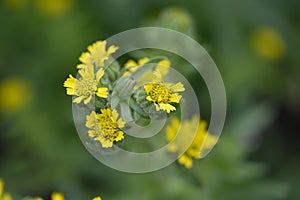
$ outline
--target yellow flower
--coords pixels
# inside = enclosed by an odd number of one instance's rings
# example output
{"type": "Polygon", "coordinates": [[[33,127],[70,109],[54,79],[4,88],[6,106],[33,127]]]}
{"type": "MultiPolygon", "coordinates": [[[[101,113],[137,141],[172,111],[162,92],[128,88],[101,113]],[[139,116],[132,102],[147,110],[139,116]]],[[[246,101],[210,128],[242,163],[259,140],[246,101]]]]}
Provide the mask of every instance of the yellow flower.
{"type": "Polygon", "coordinates": [[[131,60],[131,59],[126,62],[124,66],[128,71],[125,72],[124,75],[129,75],[134,72],[141,66],[145,64],[149,61],[149,58],[146,57],[139,59],[137,62],[133,60],[131,60]]]}
{"type": "Polygon", "coordinates": [[[91,200],[102,200],[101,197],[96,197],[91,200]]]}
{"type": "Polygon", "coordinates": [[[86,117],[86,127],[92,129],[88,131],[88,135],[101,143],[103,148],[105,148],[112,147],[113,143],[113,142],[117,142],[122,140],[123,138],[124,140],[124,132],[120,129],[124,127],[125,123],[120,117],[118,120],[118,114],[116,110],[113,110],[109,108],[105,109],[101,109],[101,114],[97,114],[93,111],[91,114],[86,117]]]}
{"type": "Polygon", "coordinates": [[[83,52],[79,58],[79,59],[82,63],[77,66],[78,69],[83,68],[86,66],[95,64],[95,65],[99,67],[103,67],[104,65],[104,61],[108,60],[110,55],[115,52],[118,48],[118,47],[113,45],[111,46],[106,50],[106,41],[98,41],[87,47],[88,51],[89,52],[83,52]]]}
{"type": "Polygon", "coordinates": [[[181,97],[182,96],[175,92],[182,92],[185,90],[184,86],[181,82],[175,83],[177,84],[169,83],[165,83],[161,81],[162,77],[159,71],[155,71],[154,73],[155,77],[154,81],[148,84],[144,85],[144,88],[147,94],[146,100],[153,102],[155,106],[157,111],[161,110],[165,110],[168,114],[171,111],[173,111],[177,109],[169,103],[179,103],[181,97]]]}
{"type": "Polygon", "coordinates": [[[53,192],[51,195],[51,200],[64,200],[64,195],[61,193],[57,192],[53,192]]]}
{"type": "MultiPolygon", "coordinates": [[[[145,57],[143,58],[138,60],[138,62],[133,61],[135,60],[130,60],[126,62],[124,66],[128,71],[124,72],[123,76],[124,75],[129,75],[138,70],[142,65],[146,64],[149,60],[149,58],[145,57]]],[[[169,68],[171,64],[169,60],[165,59],[157,63],[157,64],[154,70],[159,71],[162,77],[163,80],[169,71],[169,68]]],[[[137,81],[137,86],[139,86],[144,83],[146,82],[150,82],[154,78],[153,76],[153,72],[151,71],[146,71],[137,81]]]]}
{"type": "Polygon", "coordinates": [[[100,97],[105,98],[109,97],[108,96],[108,88],[104,87],[97,87],[100,79],[104,74],[104,73],[103,69],[99,69],[96,73],[95,75],[94,70],[94,66],[90,65],[85,68],[81,69],[78,73],[82,76],[78,79],[74,78],[71,74],[69,77],[64,83],[64,87],[66,87],[67,93],[69,95],[74,95],[78,97],[73,100],[73,102],[78,103],[79,103],[83,100],[84,100],[84,104],[88,104],[92,98],[95,94],[100,97]]]}
{"type": "MultiPolygon", "coordinates": [[[[204,151],[204,150],[208,149],[212,147],[217,143],[218,137],[212,135],[208,133],[207,129],[207,125],[206,121],[200,120],[199,116],[195,115],[191,120],[184,121],[182,124],[182,127],[180,127],[180,122],[177,118],[173,118],[170,123],[166,128],[166,139],[168,142],[172,141],[175,137],[179,127],[182,129],[183,133],[190,134],[192,134],[193,129],[192,131],[191,127],[193,127],[199,120],[199,125],[197,131],[197,132],[191,144],[188,148],[183,154],[179,156],[178,161],[179,163],[183,165],[187,168],[191,168],[193,165],[193,159],[200,159],[201,155],[204,151]]],[[[182,152],[183,148],[182,144],[179,143],[181,142],[176,142],[171,145],[168,146],[168,151],[174,153],[178,152],[182,152]]]]}
{"type": "Polygon", "coordinates": [[[37,10],[40,14],[45,16],[48,17],[56,17],[61,15],[68,11],[72,6],[73,4],[73,0],[35,0],[34,2],[37,10]]]}
{"type": "Polygon", "coordinates": [[[278,31],[273,28],[269,27],[262,27],[253,33],[253,34],[250,41],[253,49],[256,54],[265,59],[270,60],[277,60],[281,58],[284,55],[286,48],[284,41],[282,37],[278,31]]]}
{"type": "Polygon", "coordinates": [[[20,110],[21,108],[25,106],[28,102],[31,96],[32,92],[31,88],[27,81],[23,79],[14,77],[15,78],[9,78],[0,82],[0,110],[6,113],[13,113],[20,110]]]}
{"type": "Polygon", "coordinates": [[[9,193],[5,193],[3,192],[4,190],[4,182],[1,178],[0,181],[0,200],[12,200],[12,198],[10,194],[9,193]]]}

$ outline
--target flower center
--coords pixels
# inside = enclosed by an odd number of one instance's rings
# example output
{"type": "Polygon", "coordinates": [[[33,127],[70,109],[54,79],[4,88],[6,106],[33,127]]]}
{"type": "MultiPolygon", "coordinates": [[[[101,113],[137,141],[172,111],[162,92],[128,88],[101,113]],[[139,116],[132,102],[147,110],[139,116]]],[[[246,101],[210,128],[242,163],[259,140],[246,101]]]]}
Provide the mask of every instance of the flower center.
{"type": "Polygon", "coordinates": [[[152,85],[152,89],[149,94],[152,100],[157,103],[167,103],[171,94],[172,93],[170,89],[166,88],[163,84],[157,83],[153,83],[152,85]]]}
{"type": "Polygon", "coordinates": [[[116,133],[120,130],[119,129],[116,122],[113,121],[111,116],[101,116],[101,118],[99,120],[100,127],[101,129],[102,134],[103,132],[103,137],[112,141],[116,138],[118,134],[116,133]]]}
{"type": "Polygon", "coordinates": [[[87,97],[91,95],[94,95],[96,90],[97,90],[97,81],[96,81],[92,79],[82,79],[80,80],[76,83],[75,92],[78,96],[83,96],[87,97]]]}

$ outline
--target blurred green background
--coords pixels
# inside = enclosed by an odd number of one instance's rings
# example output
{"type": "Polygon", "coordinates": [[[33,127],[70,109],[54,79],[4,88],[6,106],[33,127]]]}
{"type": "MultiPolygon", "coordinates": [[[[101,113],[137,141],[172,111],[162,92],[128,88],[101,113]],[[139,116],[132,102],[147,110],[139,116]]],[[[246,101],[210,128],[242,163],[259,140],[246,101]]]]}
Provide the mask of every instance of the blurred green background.
{"type": "MultiPolygon", "coordinates": [[[[300,0],[225,0],[192,0],[188,1],[168,0],[137,1],[132,0],[0,0],[0,119],[0,177],[6,181],[5,189],[16,199],[29,195],[34,196],[39,195],[48,200],[51,191],[59,191],[65,194],[66,199],[78,200],[89,199],[99,194],[105,200],[160,200],[199,200],[237,200],[300,199],[300,135],[300,61],[300,0]],[[92,157],[83,146],[74,127],[71,108],[71,98],[66,95],[62,83],[70,73],[76,74],[76,65],[81,52],[92,42],[105,39],[122,31],[143,26],[156,26],[165,27],[180,31],[191,36],[203,45],[217,64],[224,80],[228,102],[228,110],[226,124],[218,144],[206,158],[196,162],[192,169],[188,170],[176,163],[162,170],[145,174],[128,174],[116,171],[105,166],[92,157]]],[[[205,92],[205,87],[193,73],[187,71],[188,77],[198,94],[203,118],[210,119],[210,101],[205,92]]],[[[180,61],[172,64],[180,65],[180,61]]]]}

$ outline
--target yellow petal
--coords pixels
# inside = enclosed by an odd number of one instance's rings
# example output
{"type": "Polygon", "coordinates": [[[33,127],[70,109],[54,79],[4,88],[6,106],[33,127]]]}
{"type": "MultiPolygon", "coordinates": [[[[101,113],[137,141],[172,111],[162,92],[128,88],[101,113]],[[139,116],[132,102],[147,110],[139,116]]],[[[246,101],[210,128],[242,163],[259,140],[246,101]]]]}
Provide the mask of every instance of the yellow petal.
{"type": "Polygon", "coordinates": [[[179,157],[178,162],[183,165],[187,168],[189,169],[191,168],[193,164],[193,160],[189,157],[184,154],[183,155],[179,157]]]}
{"type": "Polygon", "coordinates": [[[137,66],[138,65],[135,61],[130,59],[130,60],[127,61],[124,66],[125,67],[137,66]]]}
{"type": "Polygon", "coordinates": [[[84,100],[84,104],[88,104],[91,100],[92,98],[91,94],[89,97],[84,100]]]}
{"type": "Polygon", "coordinates": [[[102,77],[104,74],[104,70],[101,68],[97,71],[96,76],[96,80],[99,81],[102,77]]]}
{"type": "Polygon", "coordinates": [[[141,65],[139,66],[143,65],[149,61],[149,58],[148,57],[144,57],[144,58],[138,60],[138,65],[141,65]]]}
{"type": "Polygon", "coordinates": [[[172,90],[174,92],[181,92],[185,91],[184,85],[180,82],[178,83],[177,83],[169,88],[171,89],[169,90],[172,90]]]}
{"type": "Polygon", "coordinates": [[[72,101],[75,103],[79,103],[77,104],[81,103],[81,101],[86,97],[83,96],[81,96],[76,98],[72,101]]]}
{"type": "Polygon", "coordinates": [[[147,95],[146,100],[153,102],[153,100],[149,95],[148,97],[147,95]]]}
{"type": "Polygon", "coordinates": [[[75,86],[75,84],[77,80],[78,79],[74,78],[70,73],[69,78],[67,78],[67,79],[64,83],[64,87],[74,88],[75,86]]]}
{"type": "Polygon", "coordinates": [[[161,82],[162,80],[162,75],[159,70],[154,70],[153,74],[155,78],[154,78],[153,82],[161,82]]]}
{"type": "Polygon", "coordinates": [[[109,140],[105,140],[101,142],[103,148],[108,148],[113,146],[113,142],[109,140]]]}
{"type": "Polygon", "coordinates": [[[89,130],[88,133],[89,136],[94,138],[94,137],[98,136],[94,130],[89,130]]]}
{"type": "Polygon", "coordinates": [[[86,67],[79,70],[78,73],[81,75],[82,79],[94,79],[94,69],[93,65],[87,65],[86,67]]]}
{"type": "Polygon", "coordinates": [[[93,64],[87,61],[89,61],[90,54],[87,52],[83,52],[79,58],[79,62],[80,60],[82,63],[89,64],[93,64]]]}
{"type": "Polygon", "coordinates": [[[86,67],[86,65],[84,64],[79,64],[75,67],[78,69],[81,69],[86,67]]]}
{"type": "Polygon", "coordinates": [[[97,41],[87,47],[88,51],[91,52],[98,46],[99,46],[103,45],[105,48],[106,44],[106,41],[97,41]]]}
{"type": "Polygon", "coordinates": [[[118,47],[113,45],[109,47],[107,51],[107,55],[109,55],[115,52],[120,48],[118,47]]]}
{"type": "Polygon", "coordinates": [[[160,109],[160,106],[158,104],[154,103],[156,110],[157,111],[161,110],[160,109]]]}
{"type": "Polygon", "coordinates": [[[159,105],[161,109],[167,111],[165,112],[170,113],[170,111],[173,111],[177,109],[173,106],[169,104],[161,103],[159,103],[159,105]]]}
{"type": "Polygon", "coordinates": [[[123,128],[125,125],[125,123],[122,119],[121,117],[117,122],[119,128],[123,128]]]}
{"type": "Polygon", "coordinates": [[[171,62],[168,60],[163,60],[159,62],[158,63],[155,69],[159,71],[161,73],[162,77],[162,79],[166,76],[169,71],[169,66],[170,68],[171,62]]]}
{"type": "Polygon", "coordinates": [[[115,121],[116,119],[117,121],[118,116],[118,112],[114,109],[112,111],[112,115],[115,121]]]}
{"type": "Polygon", "coordinates": [[[152,88],[152,84],[146,84],[148,85],[144,85],[144,88],[147,93],[150,93],[151,92],[153,87],[152,88]]]}
{"type": "Polygon", "coordinates": [[[125,134],[121,131],[119,131],[117,137],[116,136],[115,141],[119,141],[123,139],[124,139],[124,135],[122,134],[125,134]]]}
{"type": "Polygon", "coordinates": [[[91,114],[86,116],[86,127],[91,128],[95,126],[95,122],[97,121],[97,116],[95,111],[92,111],[91,114]]]}
{"type": "Polygon", "coordinates": [[[169,101],[172,102],[179,103],[180,99],[181,99],[181,95],[178,95],[176,92],[175,94],[171,94],[169,98],[169,101]]]}
{"type": "Polygon", "coordinates": [[[108,97],[108,88],[102,87],[101,87],[97,89],[97,93],[95,94],[99,97],[106,98],[108,97]]]}

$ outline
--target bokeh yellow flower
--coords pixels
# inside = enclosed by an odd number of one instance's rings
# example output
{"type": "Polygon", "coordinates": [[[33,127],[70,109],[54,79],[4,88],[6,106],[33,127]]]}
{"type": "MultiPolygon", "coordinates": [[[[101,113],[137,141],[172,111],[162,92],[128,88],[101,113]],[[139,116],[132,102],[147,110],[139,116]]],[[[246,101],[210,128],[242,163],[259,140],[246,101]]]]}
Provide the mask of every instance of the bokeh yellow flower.
{"type": "Polygon", "coordinates": [[[4,188],[4,182],[1,178],[0,181],[0,198],[1,200],[4,188]]]}
{"type": "Polygon", "coordinates": [[[76,67],[80,69],[83,68],[86,66],[90,65],[94,65],[94,64],[98,67],[102,67],[104,66],[104,62],[109,59],[109,56],[113,53],[117,51],[118,47],[113,45],[108,47],[107,51],[106,48],[106,46],[107,42],[105,41],[98,41],[87,47],[88,52],[83,52],[79,58],[79,61],[83,62],[76,67]]]}
{"type": "Polygon", "coordinates": [[[118,118],[119,116],[116,110],[113,110],[109,108],[105,108],[107,109],[101,109],[101,113],[99,114],[93,111],[91,114],[86,117],[86,127],[92,129],[88,131],[88,135],[94,139],[95,140],[100,142],[103,148],[108,148],[113,146],[113,142],[117,142],[122,140],[123,138],[124,140],[124,132],[120,129],[124,127],[125,123],[122,119],[123,118],[118,118]]]}
{"type": "Polygon", "coordinates": [[[96,197],[91,200],[102,200],[101,197],[96,197]]]}
{"type": "Polygon", "coordinates": [[[2,112],[7,113],[14,113],[18,111],[24,107],[28,102],[32,94],[32,90],[30,84],[24,79],[16,77],[11,77],[13,78],[8,78],[0,82],[0,108],[2,112]]]}
{"type": "Polygon", "coordinates": [[[155,106],[157,111],[162,110],[167,111],[165,112],[170,113],[170,111],[173,111],[177,109],[170,103],[179,103],[181,96],[176,92],[182,92],[185,90],[184,86],[181,82],[175,83],[177,84],[170,83],[166,83],[162,82],[162,78],[160,72],[158,71],[154,71],[155,79],[151,82],[143,86],[147,94],[146,100],[153,102],[155,106]]]}
{"type": "MultiPolygon", "coordinates": [[[[181,128],[183,133],[187,134],[191,134],[196,130],[191,130],[191,126],[192,127],[199,121],[199,125],[196,134],[191,144],[188,148],[183,154],[179,156],[178,161],[181,165],[183,165],[187,168],[191,168],[193,165],[193,159],[200,159],[203,151],[208,149],[214,146],[218,142],[218,137],[211,135],[207,130],[207,125],[206,121],[200,119],[199,115],[194,115],[191,120],[184,121],[182,124],[182,127],[180,127],[180,123],[178,118],[173,118],[170,123],[166,128],[166,139],[169,143],[171,141],[175,138],[177,131],[181,128]]],[[[183,152],[183,146],[180,141],[168,145],[168,151],[174,153],[183,152]]]]}
{"type": "Polygon", "coordinates": [[[8,193],[4,193],[4,182],[1,178],[0,181],[0,200],[12,200],[12,198],[10,194],[8,193]]]}
{"type": "Polygon", "coordinates": [[[277,60],[283,57],[284,53],[285,55],[286,48],[284,40],[279,32],[275,29],[271,27],[262,27],[258,29],[252,34],[250,42],[251,42],[251,46],[254,52],[259,56],[264,59],[269,60],[277,60]]]}
{"type": "MultiPolygon", "coordinates": [[[[125,71],[123,75],[130,75],[134,72],[138,70],[141,66],[145,64],[150,60],[148,57],[146,57],[139,59],[137,62],[133,60],[129,60],[125,63],[124,68],[128,71],[125,71]]],[[[169,71],[169,67],[171,66],[171,62],[169,60],[165,59],[158,62],[154,69],[155,70],[160,72],[162,79],[167,75],[169,71]]],[[[154,78],[153,73],[153,71],[147,71],[137,80],[137,87],[146,82],[150,82],[154,78]]]]}
{"type": "Polygon", "coordinates": [[[56,17],[60,16],[65,13],[73,6],[74,0],[35,0],[34,2],[36,9],[40,14],[41,15],[48,17],[56,17]]]}
{"type": "Polygon", "coordinates": [[[64,200],[64,195],[61,193],[57,192],[53,192],[51,195],[51,200],[64,200]]]}
{"type": "Polygon", "coordinates": [[[83,100],[84,100],[84,104],[88,104],[91,100],[93,96],[93,95],[97,94],[96,95],[103,98],[107,98],[108,94],[108,88],[104,87],[98,87],[98,83],[100,79],[104,74],[104,72],[102,68],[97,71],[95,75],[94,70],[94,66],[90,65],[78,71],[81,77],[78,79],[74,78],[71,74],[69,77],[64,83],[64,87],[66,87],[67,94],[70,95],[74,95],[78,97],[73,100],[73,102],[78,103],[79,103],[83,100]]]}

